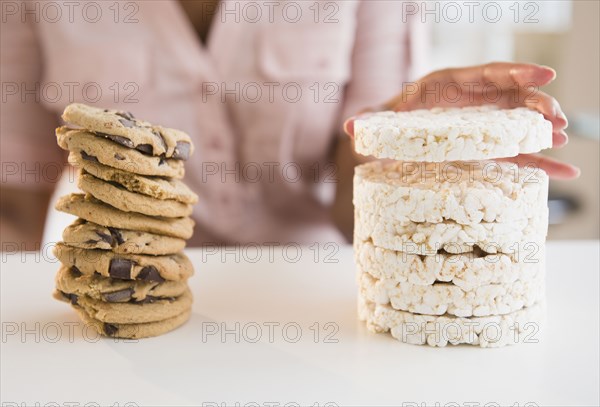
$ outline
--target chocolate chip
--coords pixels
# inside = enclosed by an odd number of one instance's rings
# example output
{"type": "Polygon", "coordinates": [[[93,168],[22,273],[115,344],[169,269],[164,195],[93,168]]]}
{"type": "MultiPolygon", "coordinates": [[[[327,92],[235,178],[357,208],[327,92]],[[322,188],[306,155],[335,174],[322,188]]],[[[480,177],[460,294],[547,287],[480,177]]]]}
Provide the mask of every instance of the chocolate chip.
{"type": "Polygon", "coordinates": [[[153,303],[157,301],[167,301],[172,302],[176,299],[173,297],[159,297],[148,295],[144,298],[144,299],[139,301],[135,301],[136,304],[142,304],[153,303]]]}
{"type": "Polygon", "coordinates": [[[75,266],[71,266],[70,271],[71,275],[76,278],[81,276],[83,273],[75,266]]]}
{"type": "Polygon", "coordinates": [[[126,111],[119,111],[115,112],[116,115],[124,118],[129,120],[133,120],[135,119],[134,115],[130,112],[126,111]]]}
{"type": "Polygon", "coordinates": [[[99,163],[98,159],[95,156],[87,154],[85,151],[81,150],[80,152],[82,159],[93,162],[99,163]]]}
{"type": "Polygon", "coordinates": [[[137,276],[136,279],[146,281],[162,282],[165,281],[160,275],[157,269],[153,266],[147,266],[143,268],[142,269],[137,276]]]}
{"type": "Polygon", "coordinates": [[[141,144],[135,147],[135,148],[139,151],[145,154],[152,155],[153,153],[153,147],[149,144],[141,144]]]}
{"type": "Polygon", "coordinates": [[[108,227],[108,231],[109,230],[111,234],[113,239],[117,242],[118,245],[120,245],[124,243],[124,240],[120,231],[114,228],[108,227]]]}
{"type": "Polygon", "coordinates": [[[109,275],[114,278],[123,279],[131,279],[131,270],[134,264],[134,262],[130,260],[124,259],[115,258],[110,261],[109,270],[109,275]]]}
{"type": "Polygon", "coordinates": [[[61,291],[61,294],[67,299],[74,305],[77,305],[78,300],[78,296],[75,294],[70,293],[66,293],[61,291]]]}
{"type": "Polygon", "coordinates": [[[129,148],[133,148],[134,147],[134,143],[129,139],[125,137],[100,132],[96,132],[96,135],[106,138],[116,143],[124,146],[129,148]]]}
{"type": "Polygon", "coordinates": [[[114,135],[110,135],[109,139],[117,143],[129,148],[133,148],[134,144],[130,139],[123,137],[114,135]]]}
{"type": "Polygon", "coordinates": [[[126,289],[125,289],[109,293],[103,294],[103,297],[106,302],[125,302],[130,301],[134,292],[133,288],[128,288],[126,289]]]}
{"type": "Polygon", "coordinates": [[[132,128],[137,126],[137,124],[134,117],[130,112],[125,112],[119,111],[114,113],[120,117],[119,122],[125,127],[132,128]]]}
{"type": "Polygon", "coordinates": [[[103,241],[107,243],[111,246],[113,245],[113,236],[109,234],[105,234],[98,231],[95,231],[96,235],[103,241]]]}
{"type": "Polygon", "coordinates": [[[125,160],[125,157],[118,153],[115,153],[114,156],[115,159],[120,160],[125,160]]]}
{"type": "Polygon", "coordinates": [[[191,143],[178,141],[174,150],[172,157],[177,159],[186,160],[189,158],[190,152],[190,144],[191,143]]]}
{"type": "Polygon", "coordinates": [[[105,323],[104,323],[103,327],[104,333],[108,336],[113,336],[118,330],[117,326],[111,324],[105,323]]]}
{"type": "Polygon", "coordinates": [[[165,151],[168,149],[166,141],[161,131],[159,130],[154,130],[153,128],[152,133],[152,134],[156,136],[156,138],[160,141],[162,146],[165,151]]]}
{"type": "Polygon", "coordinates": [[[136,127],[136,122],[128,119],[120,119],[118,120],[124,127],[131,128],[136,127]]]}

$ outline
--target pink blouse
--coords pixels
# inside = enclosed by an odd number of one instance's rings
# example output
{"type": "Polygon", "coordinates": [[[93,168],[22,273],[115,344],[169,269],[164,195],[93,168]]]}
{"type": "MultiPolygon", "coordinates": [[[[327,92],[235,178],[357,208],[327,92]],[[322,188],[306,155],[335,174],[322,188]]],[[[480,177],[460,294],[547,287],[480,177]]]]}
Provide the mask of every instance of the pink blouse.
{"type": "Polygon", "coordinates": [[[69,8],[60,2],[48,2],[59,6],[62,15],[38,2],[10,2],[19,9],[2,10],[1,59],[2,102],[0,135],[3,184],[40,188],[55,187],[55,169],[66,162],[53,137],[61,112],[67,104],[74,101],[127,110],[141,118],[190,133],[197,152],[186,162],[186,182],[201,197],[193,215],[201,230],[196,241],[305,243],[343,240],[331,222],[329,212],[336,180],[335,168],[327,160],[335,138],[340,136],[343,119],[365,107],[377,105],[401,91],[401,84],[417,71],[423,49],[425,29],[403,13],[403,1],[333,1],[251,2],[223,0],[214,18],[207,46],[201,43],[177,1],[102,2],[80,3],[69,8]]]}

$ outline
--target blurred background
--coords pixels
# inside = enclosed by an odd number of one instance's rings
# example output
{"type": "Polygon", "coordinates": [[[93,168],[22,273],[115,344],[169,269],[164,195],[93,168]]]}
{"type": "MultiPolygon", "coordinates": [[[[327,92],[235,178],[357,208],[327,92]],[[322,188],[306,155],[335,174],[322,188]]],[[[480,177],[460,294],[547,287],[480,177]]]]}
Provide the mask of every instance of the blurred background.
{"type": "MultiPolygon", "coordinates": [[[[582,171],[581,177],[574,181],[552,181],[550,189],[550,222],[549,239],[598,239],[600,235],[600,200],[599,196],[600,160],[600,62],[600,2],[595,0],[585,1],[478,1],[478,11],[490,4],[488,16],[492,16],[497,8],[501,9],[504,17],[494,22],[476,18],[473,23],[464,17],[454,22],[451,3],[460,4],[465,2],[414,2],[416,6],[439,7],[445,10],[444,19],[424,14],[426,20],[424,24],[429,46],[417,51],[420,55],[410,75],[414,79],[436,69],[480,64],[493,61],[515,61],[536,63],[551,66],[557,71],[557,80],[545,89],[559,101],[569,120],[569,143],[565,148],[544,152],[562,160],[578,165],[582,171]]],[[[48,199],[48,195],[28,192],[15,201],[3,197],[0,212],[0,241],[24,242],[18,246],[28,250],[35,249],[41,240],[46,214],[45,210],[37,210],[39,202],[48,199]]],[[[0,187],[0,196],[5,188],[0,187]]]]}

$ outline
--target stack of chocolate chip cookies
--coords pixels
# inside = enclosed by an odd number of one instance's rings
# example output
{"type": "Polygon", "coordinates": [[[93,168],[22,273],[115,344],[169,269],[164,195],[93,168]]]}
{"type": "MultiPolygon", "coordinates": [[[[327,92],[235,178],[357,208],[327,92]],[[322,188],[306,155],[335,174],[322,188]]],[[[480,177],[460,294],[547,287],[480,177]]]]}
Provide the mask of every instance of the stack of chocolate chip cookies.
{"type": "Polygon", "coordinates": [[[141,338],[163,334],[183,324],[191,314],[192,296],[186,281],[193,273],[193,265],[182,251],[193,232],[194,221],[189,217],[198,198],[181,180],[184,174],[184,162],[193,152],[193,146],[188,135],[180,131],[151,124],[135,118],[131,113],[91,107],[81,104],[71,104],[64,111],[63,118],[69,125],[55,130],[59,146],[69,152],[69,162],[78,168],[78,186],[84,192],[61,197],[56,205],[56,209],[79,217],[63,231],[63,241],[56,244],[55,255],[62,262],[56,278],[56,298],[71,303],[85,323],[91,325],[102,335],[124,338],[141,338]]]}
{"type": "Polygon", "coordinates": [[[536,329],[543,315],[545,266],[544,248],[548,225],[548,176],[542,169],[531,166],[520,167],[513,163],[493,159],[538,151],[552,145],[552,124],[537,112],[523,108],[500,110],[490,107],[423,110],[409,112],[383,112],[355,121],[356,150],[360,153],[396,161],[376,161],[356,167],[354,183],[355,227],[355,256],[358,273],[359,295],[359,316],[373,332],[389,332],[401,342],[439,346],[450,344],[469,344],[484,347],[496,347],[521,342],[536,329]]]}

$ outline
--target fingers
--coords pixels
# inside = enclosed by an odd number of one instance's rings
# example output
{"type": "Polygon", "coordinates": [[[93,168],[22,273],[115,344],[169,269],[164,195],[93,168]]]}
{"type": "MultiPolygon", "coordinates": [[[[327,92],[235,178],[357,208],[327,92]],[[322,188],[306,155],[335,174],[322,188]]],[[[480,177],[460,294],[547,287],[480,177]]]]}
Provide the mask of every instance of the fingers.
{"type": "Polygon", "coordinates": [[[567,163],[563,162],[544,156],[535,156],[539,157],[538,164],[540,168],[547,172],[550,177],[554,179],[559,179],[566,180],[578,178],[581,172],[579,168],[567,163]]]}
{"type": "Polygon", "coordinates": [[[566,117],[559,104],[555,98],[544,92],[534,89],[522,90],[518,89],[512,92],[514,96],[508,95],[510,107],[514,107],[525,106],[531,109],[536,110],[543,114],[545,118],[551,122],[553,126],[553,131],[557,132],[566,128],[568,124],[566,117]]]}
{"type": "Polygon", "coordinates": [[[580,169],[570,164],[566,163],[544,156],[532,154],[522,154],[515,157],[499,159],[495,161],[508,161],[517,163],[521,167],[533,167],[543,169],[552,179],[563,180],[576,179],[580,174],[580,169]]]}
{"type": "Polygon", "coordinates": [[[559,130],[563,128],[565,124],[557,115],[555,99],[544,92],[537,91],[524,98],[522,102],[528,108],[536,110],[543,114],[546,119],[552,122],[554,130],[559,130]]]}
{"type": "Polygon", "coordinates": [[[459,83],[477,83],[484,85],[487,83],[494,83],[500,88],[505,89],[517,87],[542,86],[546,85],[556,78],[556,73],[552,68],[533,64],[495,62],[487,64],[465,68],[456,68],[447,70],[450,80],[459,83]]]}
{"type": "MultiPolygon", "coordinates": [[[[552,68],[533,64],[503,63],[498,62],[483,65],[460,68],[451,68],[438,71],[426,76],[416,83],[408,83],[402,88],[402,93],[384,104],[387,109],[403,111],[411,110],[417,107],[428,108],[435,106],[451,106],[458,107],[476,104],[477,100],[489,93],[494,97],[494,92],[502,92],[501,96],[514,95],[513,91],[517,90],[526,94],[535,94],[537,88],[548,84],[556,77],[556,73],[552,68]]],[[[548,107],[549,116],[559,116],[567,123],[557,102],[555,108],[548,107]],[[552,114],[555,109],[558,114],[552,114]]],[[[478,103],[494,103],[493,99],[478,103]]]]}
{"type": "MultiPolygon", "coordinates": [[[[553,147],[559,147],[565,145],[568,139],[564,129],[569,125],[565,115],[556,99],[538,89],[556,78],[556,72],[551,68],[534,64],[508,63],[496,62],[483,65],[463,68],[452,68],[434,72],[418,82],[404,84],[402,93],[376,108],[366,110],[371,111],[387,110],[406,111],[417,109],[429,109],[435,107],[459,107],[488,104],[494,104],[501,108],[512,108],[522,106],[539,111],[553,126],[553,147]]],[[[344,129],[349,136],[354,136],[354,116],[345,122],[344,129]]]]}
{"type": "Polygon", "coordinates": [[[401,104],[393,105],[397,100],[393,100],[388,103],[388,110],[403,111],[407,111],[420,108],[447,107],[460,107],[493,104],[500,108],[506,108],[527,107],[531,109],[536,110],[543,114],[545,118],[551,122],[553,126],[553,131],[557,132],[566,128],[568,124],[566,117],[556,99],[544,92],[536,88],[525,89],[521,88],[504,89],[494,88],[488,88],[484,92],[464,94],[459,99],[453,95],[450,97],[421,92],[403,97],[401,104]]]}
{"type": "MultiPolygon", "coordinates": [[[[450,105],[459,106],[473,104],[473,99],[479,94],[497,91],[508,94],[515,90],[535,92],[537,88],[546,85],[556,78],[556,72],[551,68],[533,64],[502,63],[498,62],[483,65],[460,68],[453,68],[437,71],[423,78],[417,85],[417,92],[410,89],[404,89],[404,93],[409,90],[408,94],[401,99],[397,97],[387,103],[388,107],[395,107],[403,102],[409,105],[419,102],[423,103],[434,102],[450,105]],[[453,90],[460,92],[460,98],[454,97],[453,90]]],[[[403,105],[400,109],[407,110],[403,105]]]]}
{"type": "Polygon", "coordinates": [[[562,130],[560,130],[553,133],[553,143],[552,147],[554,148],[558,148],[562,147],[568,143],[568,138],[567,133],[562,130]]]}
{"type": "Polygon", "coordinates": [[[378,107],[376,108],[370,108],[364,109],[358,114],[347,119],[346,120],[343,125],[343,128],[346,134],[352,138],[354,137],[354,123],[356,119],[368,117],[372,112],[376,112],[382,110],[386,110],[382,107],[378,107]]]}

